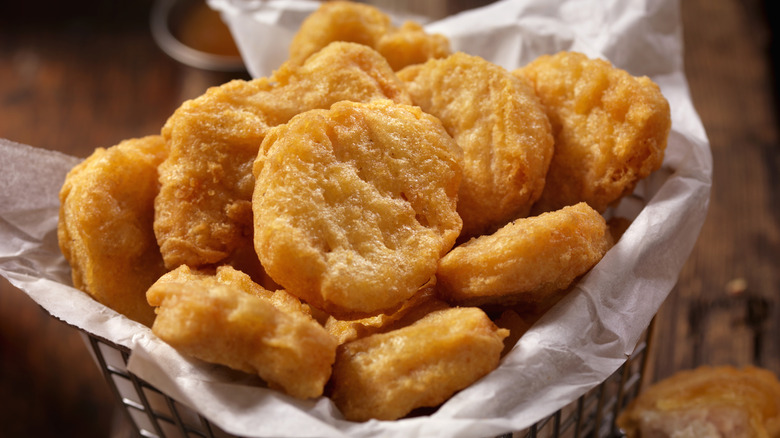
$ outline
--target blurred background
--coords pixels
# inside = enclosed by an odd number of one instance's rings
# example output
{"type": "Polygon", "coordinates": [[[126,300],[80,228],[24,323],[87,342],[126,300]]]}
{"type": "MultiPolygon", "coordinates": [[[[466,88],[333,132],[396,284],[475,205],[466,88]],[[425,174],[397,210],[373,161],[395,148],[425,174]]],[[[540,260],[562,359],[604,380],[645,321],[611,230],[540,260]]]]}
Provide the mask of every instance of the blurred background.
{"type": "MultiPolygon", "coordinates": [[[[694,102],[710,138],[714,161],[714,178],[709,214],[698,242],[674,289],[658,314],[647,381],[656,381],[677,371],[704,364],[759,365],[780,375],[780,162],[776,78],[778,10],[771,0],[681,0],[685,47],[685,66],[694,102]]],[[[156,133],[180,103],[232,78],[248,78],[243,71],[215,71],[187,66],[168,56],[154,41],[150,28],[151,0],[120,2],[84,0],[76,2],[36,2],[8,1],[0,3],[0,137],[85,158],[97,147],[111,146],[126,138],[156,133]]],[[[89,437],[128,436],[127,424],[77,330],[49,316],[21,292],[0,277],[0,437],[89,437]]],[[[196,31],[191,44],[205,44],[202,49],[230,55],[230,40],[208,14],[196,19],[195,29],[212,28],[207,39],[196,31]]]]}

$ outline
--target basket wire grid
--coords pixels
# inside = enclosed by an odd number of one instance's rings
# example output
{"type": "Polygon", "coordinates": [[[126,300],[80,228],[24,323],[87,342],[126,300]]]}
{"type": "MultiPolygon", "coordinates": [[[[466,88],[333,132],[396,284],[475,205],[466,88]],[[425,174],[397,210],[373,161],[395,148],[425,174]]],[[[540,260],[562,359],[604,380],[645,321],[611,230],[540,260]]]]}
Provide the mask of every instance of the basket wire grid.
{"type": "MultiPolygon", "coordinates": [[[[125,413],[137,436],[153,438],[226,438],[234,437],[216,426],[187,406],[178,402],[127,370],[127,364],[130,354],[129,349],[90,333],[82,332],[86,342],[105,378],[115,399],[125,413]]],[[[638,394],[649,356],[648,352],[651,341],[653,323],[643,335],[632,354],[614,374],[570,404],[536,423],[526,430],[508,433],[497,438],[571,437],[576,438],[585,437],[598,438],[623,436],[615,423],[618,415],[638,394]]]]}

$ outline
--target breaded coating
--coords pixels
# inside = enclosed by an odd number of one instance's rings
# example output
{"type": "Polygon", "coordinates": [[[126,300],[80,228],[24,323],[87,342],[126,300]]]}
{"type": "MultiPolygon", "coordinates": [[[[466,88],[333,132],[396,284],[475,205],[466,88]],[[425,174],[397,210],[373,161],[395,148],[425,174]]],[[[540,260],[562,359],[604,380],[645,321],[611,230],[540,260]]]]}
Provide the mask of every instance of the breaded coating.
{"type": "Polygon", "coordinates": [[[530,84],[504,69],[481,58],[458,52],[445,59],[428,61],[426,64],[408,67],[397,74],[406,83],[413,102],[427,112],[439,118],[464,152],[463,167],[463,179],[459,193],[458,212],[463,220],[463,236],[468,237],[491,233],[511,220],[528,215],[532,205],[541,195],[553,150],[553,139],[549,122],[530,84]]]}
{"type": "Polygon", "coordinates": [[[541,56],[513,73],[530,80],[545,107],[552,126],[555,139],[555,149],[543,194],[534,208],[534,212],[552,211],[582,201],[586,202],[600,212],[634,190],[637,182],[661,166],[671,125],[670,108],[659,87],[647,77],[635,77],[603,60],[589,58],[577,52],[561,52],[554,55],[541,56]]]}
{"type": "Polygon", "coordinates": [[[385,59],[376,51],[359,44],[344,42],[333,42],[306,60],[302,66],[288,61],[274,72],[270,79],[275,83],[275,92],[260,104],[265,106],[264,112],[271,120],[273,126],[288,122],[294,115],[312,109],[328,109],[333,103],[344,101],[366,102],[377,99],[389,99],[398,103],[411,104],[412,102],[404,84],[389,67],[385,59]]]}
{"type": "Polygon", "coordinates": [[[780,436],[780,381],[771,371],[751,366],[740,369],[729,366],[712,367],[703,366],[692,370],[681,371],[666,379],[652,385],[639,395],[619,417],[617,423],[628,438],[651,437],[718,437],[741,438],[772,438],[780,436]]]}
{"type": "Polygon", "coordinates": [[[151,326],[154,316],[153,308],[146,303],[145,292],[165,271],[153,230],[154,199],[159,189],[157,167],[167,154],[165,143],[159,135],[126,140],[112,147],[96,149],[93,154],[69,172],[59,194],[60,204],[59,219],[57,231],[60,249],[71,267],[74,286],[88,293],[98,301],[135,321],[151,326]]]}
{"type": "Polygon", "coordinates": [[[250,276],[230,266],[221,266],[216,269],[216,280],[220,283],[235,287],[258,296],[263,299],[271,303],[276,307],[283,311],[308,315],[311,316],[312,312],[309,306],[293,295],[282,289],[271,291],[259,284],[253,281],[250,276]]]}
{"type": "Polygon", "coordinates": [[[310,56],[335,41],[353,42],[373,48],[382,36],[388,32],[392,26],[390,17],[375,7],[369,5],[344,1],[329,1],[324,3],[304,20],[290,43],[289,52],[289,62],[301,64],[310,56]]]}
{"type": "Polygon", "coordinates": [[[161,132],[170,146],[170,156],[159,166],[161,189],[155,201],[155,217],[154,228],[167,268],[172,269],[182,264],[198,267],[219,262],[229,256],[245,239],[251,239],[251,201],[253,183],[249,167],[269,126],[263,107],[255,106],[254,97],[269,97],[274,86],[267,78],[250,81],[235,80],[208,90],[204,95],[184,103],[168,120],[161,132]]]}
{"type": "Polygon", "coordinates": [[[388,98],[403,103],[411,102],[403,85],[380,55],[368,47],[350,43],[333,43],[302,65],[284,65],[271,77],[248,81],[236,80],[208,90],[204,95],[184,103],[168,120],[161,132],[170,147],[170,156],[159,166],[161,189],[155,203],[156,214],[154,228],[167,268],[172,269],[182,264],[198,267],[219,263],[252,239],[251,197],[254,186],[251,168],[261,143],[269,128],[286,122],[297,113],[316,108],[329,108],[331,104],[343,100],[366,101],[378,98],[388,98]]]}
{"type": "Polygon", "coordinates": [[[339,346],[332,377],[332,399],[347,420],[362,421],[372,419],[393,420],[404,416],[415,408],[437,406],[459,391],[486,375],[498,366],[504,338],[509,334],[507,330],[496,327],[483,311],[477,308],[454,308],[432,312],[410,326],[385,333],[373,335],[339,346]]]}
{"type": "Polygon", "coordinates": [[[270,131],[263,143],[254,166],[256,185],[253,198],[255,249],[268,274],[291,293],[332,314],[373,313],[392,308],[410,297],[428,282],[435,273],[437,260],[452,247],[460,231],[461,221],[455,209],[460,178],[459,149],[437,119],[415,107],[386,100],[376,100],[369,103],[339,102],[327,110],[309,111],[270,131]]]}
{"type": "Polygon", "coordinates": [[[417,23],[408,21],[384,35],[376,42],[375,49],[385,57],[393,70],[398,71],[410,65],[421,64],[431,59],[445,58],[451,54],[449,40],[441,34],[429,34],[417,23]]]}
{"type": "Polygon", "coordinates": [[[146,293],[150,304],[157,307],[157,315],[152,330],[158,337],[184,354],[212,363],[221,364],[240,371],[259,375],[273,388],[279,389],[294,397],[305,399],[320,396],[331,374],[331,367],[335,359],[336,341],[289,295],[276,296],[282,291],[272,292],[264,291],[247,276],[227,266],[220,268],[216,276],[192,271],[185,264],[160,279],[146,293]]]}
{"type": "Polygon", "coordinates": [[[612,245],[612,237],[603,217],[584,202],[556,211],[517,220],[508,224],[492,234],[478,237],[458,246],[440,260],[437,276],[437,286],[441,297],[451,303],[465,305],[530,303],[542,301],[551,294],[565,289],[578,277],[596,265],[612,245]]]}
{"type": "Polygon", "coordinates": [[[449,40],[441,34],[427,34],[419,24],[410,21],[403,23],[399,28],[393,25],[389,16],[373,6],[345,1],[329,1],[323,3],[318,9],[305,19],[291,42],[289,50],[289,60],[293,63],[302,63],[310,56],[335,41],[353,42],[374,48],[387,59],[391,67],[397,71],[406,66],[427,61],[428,59],[445,57],[450,54],[449,40]]]}
{"type": "Polygon", "coordinates": [[[399,308],[389,312],[357,319],[341,319],[331,316],[326,320],[325,327],[327,331],[337,339],[340,345],[372,334],[384,332],[408,325],[433,311],[450,307],[447,303],[437,298],[434,287],[432,286],[423,289],[401,304],[399,308]]]}

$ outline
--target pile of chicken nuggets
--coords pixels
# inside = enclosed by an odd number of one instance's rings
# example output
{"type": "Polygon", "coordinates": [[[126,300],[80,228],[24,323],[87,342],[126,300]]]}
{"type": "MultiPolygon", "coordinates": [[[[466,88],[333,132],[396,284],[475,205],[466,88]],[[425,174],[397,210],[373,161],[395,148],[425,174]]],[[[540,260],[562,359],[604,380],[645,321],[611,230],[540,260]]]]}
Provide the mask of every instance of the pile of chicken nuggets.
{"type": "Polygon", "coordinates": [[[671,122],[669,106],[655,83],[572,51],[543,56],[512,72],[476,56],[450,50],[448,40],[411,22],[397,27],[378,8],[347,2],[326,2],[302,24],[290,47],[290,59],[267,78],[231,81],[181,105],[156,135],[133,139],[97,151],[69,173],[62,188],[58,235],[61,249],[71,266],[74,285],[120,313],[151,328],[158,337],[186,355],[260,376],[269,386],[301,399],[329,396],[347,420],[398,419],[421,407],[435,407],[492,371],[527,326],[566,293],[578,278],[588,272],[619,238],[603,214],[662,164],[671,122]]]}

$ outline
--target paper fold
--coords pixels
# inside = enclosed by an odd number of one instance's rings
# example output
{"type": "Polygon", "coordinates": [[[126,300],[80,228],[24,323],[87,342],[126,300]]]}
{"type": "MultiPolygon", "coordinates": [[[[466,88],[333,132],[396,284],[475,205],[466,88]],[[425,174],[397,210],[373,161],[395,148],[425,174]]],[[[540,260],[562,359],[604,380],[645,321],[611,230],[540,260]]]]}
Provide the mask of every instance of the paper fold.
{"type": "MultiPolygon", "coordinates": [[[[67,171],[80,160],[72,157],[0,139],[0,273],[54,316],[70,324],[133,350],[128,369],[164,392],[195,409],[226,432],[246,436],[487,436],[525,428],[569,403],[610,376],[623,363],[674,284],[695,243],[706,214],[711,183],[712,163],[708,140],[691,101],[683,70],[679,6],[677,1],[643,1],[530,0],[501,2],[426,24],[426,29],[448,35],[455,49],[479,56],[513,70],[541,54],[573,49],[606,59],[636,75],[647,75],[659,84],[672,109],[672,129],[663,168],[641,183],[634,194],[614,210],[635,220],[621,239],[569,295],[542,318],[518,343],[496,371],[452,398],[431,415],[386,422],[353,423],[344,421],[329,399],[299,401],[265,388],[261,381],[202,362],[186,359],[154,336],[150,330],[104,307],[71,286],[69,269],[56,244],[57,194],[67,171]]],[[[318,2],[210,0],[211,6],[221,11],[235,36],[250,71],[255,77],[270,74],[286,57],[286,45],[300,22],[318,2]]]]}

